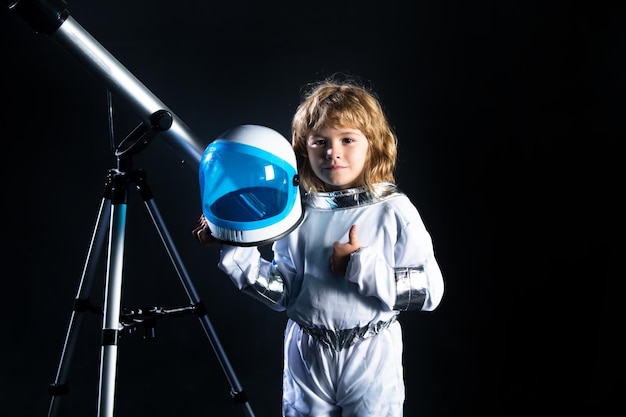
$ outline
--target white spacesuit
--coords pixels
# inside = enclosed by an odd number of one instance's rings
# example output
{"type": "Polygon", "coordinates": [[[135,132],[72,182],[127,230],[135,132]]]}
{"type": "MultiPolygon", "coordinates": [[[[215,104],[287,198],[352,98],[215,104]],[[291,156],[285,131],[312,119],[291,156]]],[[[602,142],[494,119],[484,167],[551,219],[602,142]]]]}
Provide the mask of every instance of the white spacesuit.
{"type": "Polygon", "coordinates": [[[401,416],[404,393],[402,358],[403,343],[400,325],[396,319],[400,311],[413,310],[432,311],[440,304],[444,290],[443,278],[435,256],[431,239],[415,206],[394,184],[382,183],[375,186],[373,191],[365,188],[356,188],[332,192],[304,194],[304,219],[294,231],[273,243],[274,259],[270,261],[263,258],[256,247],[222,245],[219,268],[227,274],[239,289],[261,300],[276,311],[285,311],[289,319],[285,334],[283,416],[332,416],[349,415],[363,417],[401,416]],[[344,277],[331,272],[330,261],[334,242],[347,240],[348,230],[353,223],[357,225],[361,248],[351,255],[344,277]]]}

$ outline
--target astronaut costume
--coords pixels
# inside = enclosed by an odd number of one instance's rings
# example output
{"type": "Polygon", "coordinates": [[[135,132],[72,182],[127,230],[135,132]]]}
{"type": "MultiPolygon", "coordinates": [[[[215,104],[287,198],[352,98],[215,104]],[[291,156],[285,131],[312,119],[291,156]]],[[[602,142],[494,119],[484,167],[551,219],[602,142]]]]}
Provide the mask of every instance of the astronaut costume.
{"type": "Polygon", "coordinates": [[[380,183],[371,191],[366,188],[355,188],[331,192],[303,194],[304,219],[293,232],[273,243],[274,260],[263,259],[257,247],[222,245],[219,268],[227,274],[239,289],[261,300],[274,310],[287,312],[288,321],[284,338],[283,415],[288,417],[307,416],[325,416],[394,417],[402,416],[404,389],[402,362],[403,343],[400,324],[396,319],[400,311],[413,310],[432,311],[440,304],[444,290],[443,278],[435,257],[431,239],[416,208],[407,196],[390,183],[380,183]],[[346,242],[349,228],[357,224],[360,249],[351,255],[344,277],[331,272],[330,261],[334,242],[346,242]]]}

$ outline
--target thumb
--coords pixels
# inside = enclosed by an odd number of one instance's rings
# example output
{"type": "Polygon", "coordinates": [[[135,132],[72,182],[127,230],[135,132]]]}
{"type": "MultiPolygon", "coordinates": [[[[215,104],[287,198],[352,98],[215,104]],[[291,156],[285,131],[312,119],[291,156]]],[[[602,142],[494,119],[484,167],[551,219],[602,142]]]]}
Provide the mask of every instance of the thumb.
{"type": "Polygon", "coordinates": [[[357,236],[357,227],[355,223],[354,225],[352,225],[349,231],[349,244],[355,246],[359,246],[359,242],[357,236]]]}

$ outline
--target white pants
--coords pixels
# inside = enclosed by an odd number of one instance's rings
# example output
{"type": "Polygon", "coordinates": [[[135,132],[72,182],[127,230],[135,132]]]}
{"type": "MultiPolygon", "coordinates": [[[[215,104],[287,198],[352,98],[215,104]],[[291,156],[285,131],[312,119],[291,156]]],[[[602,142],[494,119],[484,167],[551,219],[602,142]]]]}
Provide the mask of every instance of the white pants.
{"type": "Polygon", "coordinates": [[[396,322],[376,336],[359,341],[354,345],[338,352],[323,346],[301,330],[298,324],[288,319],[284,343],[283,398],[283,417],[401,417],[403,413],[403,405],[405,397],[402,363],[403,344],[400,324],[396,322]]]}

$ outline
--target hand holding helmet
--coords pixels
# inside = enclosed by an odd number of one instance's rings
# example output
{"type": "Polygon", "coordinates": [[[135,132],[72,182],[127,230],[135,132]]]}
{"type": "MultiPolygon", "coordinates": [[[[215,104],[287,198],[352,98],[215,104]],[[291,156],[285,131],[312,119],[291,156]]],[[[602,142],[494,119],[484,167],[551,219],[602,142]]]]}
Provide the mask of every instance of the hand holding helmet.
{"type": "Polygon", "coordinates": [[[222,242],[217,239],[212,235],[207,221],[203,213],[201,215],[194,225],[192,229],[192,234],[200,244],[207,246],[216,246],[221,245],[222,242]]]}

